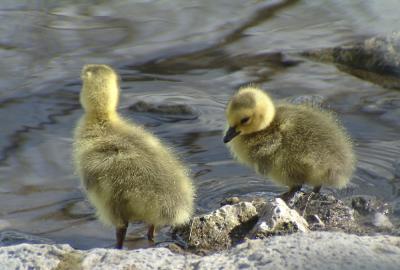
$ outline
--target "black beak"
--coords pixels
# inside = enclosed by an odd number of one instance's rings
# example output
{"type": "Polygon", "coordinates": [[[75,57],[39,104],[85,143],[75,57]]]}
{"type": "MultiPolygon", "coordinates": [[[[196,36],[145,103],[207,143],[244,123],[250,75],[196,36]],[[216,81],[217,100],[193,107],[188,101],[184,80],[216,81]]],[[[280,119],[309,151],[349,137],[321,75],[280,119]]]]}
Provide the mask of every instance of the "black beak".
{"type": "Polygon", "coordinates": [[[226,143],[230,142],[233,138],[240,134],[240,131],[238,132],[235,127],[229,127],[229,128],[226,133],[223,139],[223,142],[226,143]]]}

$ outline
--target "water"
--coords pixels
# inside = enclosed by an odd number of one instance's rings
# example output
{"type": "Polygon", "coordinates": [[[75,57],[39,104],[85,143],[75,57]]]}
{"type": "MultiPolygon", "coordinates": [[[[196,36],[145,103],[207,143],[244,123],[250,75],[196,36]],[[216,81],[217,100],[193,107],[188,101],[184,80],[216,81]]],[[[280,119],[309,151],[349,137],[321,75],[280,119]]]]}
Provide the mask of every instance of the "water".
{"type": "MultiPolygon", "coordinates": [[[[257,194],[272,196],[285,190],[233,161],[221,139],[224,126],[224,107],[229,97],[237,87],[254,81],[270,91],[274,98],[287,98],[305,95],[318,95],[338,114],[354,139],[359,162],[350,187],[340,191],[330,190],[341,197],[359,194],[373,195],[398,207],[396,214],[400,216],[400,135],[399,106],[400,92],[380,87],[342,72],[330,64],[315,62],[298,56],[297,52],[339,45],[359,40],[366,36],[390,34],[399,23],[398,12],[400,4],[397,0],[375,1],[326,1],[322,4],[312,0],[298,1],[243,1],[239,0],[209,1],[93,1],[82,4],[77,1],[2,1],[0,8],[0,53],[3,63],[0,68],[0,229],[11,229],[50,239],[58,243],[68,243],[77,248],[111,247],[114,243],[114,229],[102,226],[95,218],[79,187],[79,180],[73,173],[71,158],[72,129],[82,113],[78,100],[80,86],[79,73],[84,63],[104,63],[113,65],[120,73],[123,80],[120,113],[143,124],[168,143],[175,147],[190,167],[198,188],[197,211],[201,213],[217,207],[224,197],[236,195],[257,194]],[[191,115],[170,115],[132,111],[129,107],[139,101],[155,104],[184,104],[190,107],[191,115]]],[[[144,239],[146,228],[140,223],[130,227],[127,246],[131,248],[149,246],[144,239]]],[[[167,229],[160,233],[159,239],[167,239],[167,229]]]]}

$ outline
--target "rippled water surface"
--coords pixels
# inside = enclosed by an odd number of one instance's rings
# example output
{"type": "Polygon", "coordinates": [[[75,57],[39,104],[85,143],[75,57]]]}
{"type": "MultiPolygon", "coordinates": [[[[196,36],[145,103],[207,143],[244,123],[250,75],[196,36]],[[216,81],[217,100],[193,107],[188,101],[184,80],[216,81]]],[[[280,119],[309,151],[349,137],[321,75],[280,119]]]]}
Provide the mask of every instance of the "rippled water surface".
{"type": "MultiPolygon", "coordinates": [[[[330,190],[342,197],[358,194],[374,195],[394,205],[400,216],[400,110],[400,93],[362,80],[340,71],[333,65],[315,62],[298,56],[301,51],[335,46],[359,40],[365,37],[390,33],[400,24],[398,13],[400,2],[395,0],[375,1],[350,0],[332,1],[270,1],[214,0],[194,1],[181,0],[165,1],[92,1],[77,1],[3,1],[0,5],[0,54],[3,63],[0,67],[0,229],[11,229],[47,238],[59,243],[68,243],[77,248],[108,247],[114,244],[113,229],[104,227],[96,220],[79,187],[79,179],[74,175],[71,160],[72,129],[82,112],[78,99],[80,88],[79,72],[84,63],[104,63],[113,65],[122,75],[121,113],[147,127],[177,149],[191,169],[198,189],[198,213],[217,207],[223,198],[234,195],[257,194],[272,196],[285,190],[233,161],[222,142],[221,135],[224,124],[224,107],[230,95],[241,85],[254,82],[269,90],[274,98],[290,98],[317,95],[332,109],[336,111],[354,139],[358,156],[358,168],[350,186],[342,191],[330,190]],[[180,104],[189,107],[180,114],[168,114],[162,111],[144,112],[131,107],[140,101],[156,106],[180,104]]],[[[128,247],[148,246],[144,236],[146,228],[141,223],[130,227],[128,247]]],[[[165,230],[159,234],[161,240],[167,237],[165,230]]]]}

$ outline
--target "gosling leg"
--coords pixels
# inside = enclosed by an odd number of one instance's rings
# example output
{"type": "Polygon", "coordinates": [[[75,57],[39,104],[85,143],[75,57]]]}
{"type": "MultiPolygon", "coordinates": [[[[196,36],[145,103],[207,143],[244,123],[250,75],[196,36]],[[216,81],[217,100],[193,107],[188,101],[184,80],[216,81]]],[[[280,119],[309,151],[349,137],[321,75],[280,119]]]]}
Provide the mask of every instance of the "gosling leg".
{"type": "Polygon", "coordinates": [[[155,227],[152,223],[149,227],[147,235],[148,240],[150,241],[154,241],[155,227]]]}
{"type": "Polygon", "coordinates": [[[319,193],[321,189],[322,186],[315,186],[313,189],[313,193],[319,193]]]}
{"type": "Polygon", "coordinates": [[[126,235],[128,225],[127,223],[122,227],[116,228],[116,241],[117,239],[116,245],[116,249],[122,249],[124,240],[126,235]]]}
{"type": "Polygon", "coordinates": [[[290,187],[289,191],[286,192],[280,195],[279,197],[287,203],[289,202],[291,198],[295,195],[295,193],[301,190],[302,186],[303,185],[298,185],[290,187]]]}

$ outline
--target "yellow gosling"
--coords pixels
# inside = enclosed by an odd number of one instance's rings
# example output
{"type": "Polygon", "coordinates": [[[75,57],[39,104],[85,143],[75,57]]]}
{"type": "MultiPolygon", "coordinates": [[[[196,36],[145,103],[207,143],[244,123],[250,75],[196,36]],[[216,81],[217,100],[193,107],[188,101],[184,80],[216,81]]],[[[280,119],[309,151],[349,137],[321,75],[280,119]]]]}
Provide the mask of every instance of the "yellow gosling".
{"type": "Polygon", "coordinates": [[[269,176],[276,182],[289,187],[289,191],[280,196],[287,201],[306,184],[314,187],[314,192],[319,192],[322,186],[330,186],[338,188],[346,187],[355,169],[355,158],[351,141],[343,128],[331,113],[305,105],[281,104],[275,104],[267,94],[255,87],[249,86],[240,89],[230,100],[226,109],[226,116],[229,127],[226,132],[224,140],[232,154],[239,162],[256,170],[259,174],[269,176]]]}
{"type": "Polygon", "coordinates": [[[155,228],[164,225],[177,225],[187,222],[193,213],[193,205],[195,190],[186,168],[177,158],[174,153],[152,134],[139,125],[127,121],[118,114],[117,109],[119,94],[118,75],[113,69],[105,65],[85,65],[82,71],[83,86],[80,95],[80,100],[85,112],[75,128],[73,149],[74,163],[90,202],[95,206],[98,216],[102,222],[116,228],[117,248],[122,248],[129,222],[140,221],[149,224],[148,239],[153,241],[155,228]]]}

